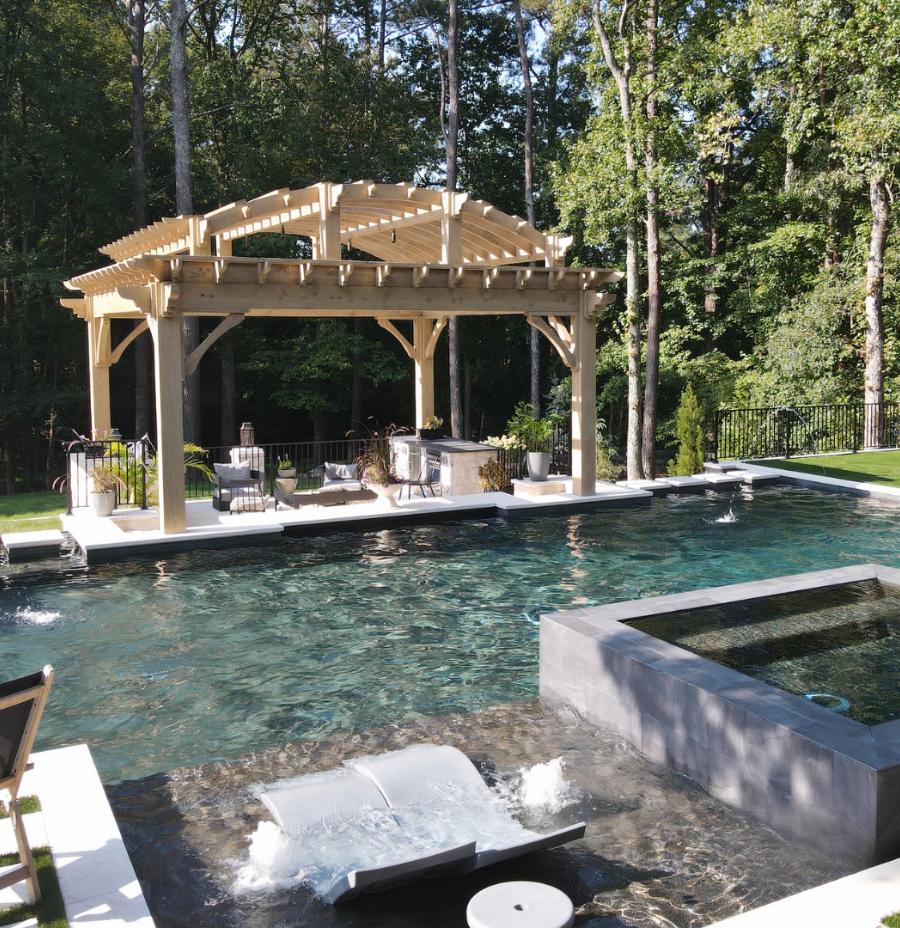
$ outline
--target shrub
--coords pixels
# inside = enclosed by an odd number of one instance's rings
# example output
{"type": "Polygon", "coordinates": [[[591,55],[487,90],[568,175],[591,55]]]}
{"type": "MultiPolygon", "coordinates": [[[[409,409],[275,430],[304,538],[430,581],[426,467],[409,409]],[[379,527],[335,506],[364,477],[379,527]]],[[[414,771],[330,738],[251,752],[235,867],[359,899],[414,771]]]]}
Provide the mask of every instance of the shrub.
{"type": "Polygon", "coordinates": [[[683,391],[675,419],[676,439],[678,443],[678,451],[675,459],[669,461],[667,467],[668,473],[673,476],[689,476],[702,471],[704,462],[703,447],[702,415],[697,397],[690,383],[683,391]]]}
{"type": "Polygon", "coordinates": [[[507,492],[511,486],[511,481],[507,468],[497,460],[490,460],[478,468],[478,479],[481,489],[485,492],[507,492]]]}

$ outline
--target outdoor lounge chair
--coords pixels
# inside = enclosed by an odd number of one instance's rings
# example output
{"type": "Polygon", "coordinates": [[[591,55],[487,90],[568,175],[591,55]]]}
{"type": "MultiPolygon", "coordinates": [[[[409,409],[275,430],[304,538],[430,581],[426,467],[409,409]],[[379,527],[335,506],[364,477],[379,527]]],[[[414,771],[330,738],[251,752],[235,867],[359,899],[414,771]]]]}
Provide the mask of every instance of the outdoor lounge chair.
{"type": "Polygon", "coordinates": [[[10,867],[0,868],[0,890],[25,881],[29,904],[37,902],[41,896],[37,875],[22,816],[18,807],[18,794],[54,674],[53,668],[48,665],[39,672],[0,685],[0,792],[6,791],[9,795],[8,808],[20,862],[10,867]]]}
{"type": "Polygon", "coordinates": [[[216,510],[228,512],[265,511],[265,497],[263,491],[263,475],[261,471],[253,470],[246,464],[225,464],[215,463],[213,477],[214,483],[212,504],[216,510]]]}
{"type": "Polygon", "coordinates": [[[315,775],[265,792],[260,797],[284,833],[296,835],[334,826],[345,829],[373,814],[384,813],[379,833],[395,829],[398,859],[376,861],[374,866],[349,868],[337,877],[323,894],[326,900],[334,904],[368,891],[377,891],[425,877],[467,872],[537,850],[554,847],[582,837],[586,826],[583,822],[544,835],[529,831],[498,810],[497,799],[469,759],[455,747],[426,744],[356,761],[329,778],[315,775]],[[428,847],[428,836],[422,834],[424,821],[444,821],[445,846],[428,847]],[[497,825],[498,836],[487,834],[492,822],[497,825]],[[416,845],[414,853],[404,853],[403,846],[416,845]],[[465,818],[454,828],[454,820],[465,818]]]}

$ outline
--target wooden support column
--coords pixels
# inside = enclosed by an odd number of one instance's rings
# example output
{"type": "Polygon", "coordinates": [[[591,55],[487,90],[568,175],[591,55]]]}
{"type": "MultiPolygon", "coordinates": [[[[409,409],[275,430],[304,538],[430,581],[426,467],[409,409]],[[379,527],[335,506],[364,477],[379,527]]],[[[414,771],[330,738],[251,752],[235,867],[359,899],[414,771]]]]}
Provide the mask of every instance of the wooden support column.
{"type": "Polygon", "coordinates": [[[152,313],[150,324],[154,347],[157,429],[157,451],[160,528],[166,534],[184,532],[186,523],[183,412],[183,354],[182,321],[180,314],[169,309],[172,286],[164,284],[157,284],[152,287],[152,313]]]}
{"type": "Polygon", "coordinates": [[[572,341],[574,365],[572,369],[572,464],[573,494],[577,496],[590,496],[596,492],[596,326],[597,294],[591,291],[582,291],[579,296],[579,311],[572,319],[572,341]]]}
{"type": "Polygon", "coordinates": [[[313,242],[313,260],[341,260],[340,221],[339,197],[342,187],[328,182],[324,182],[319,185],[319,205],[320,215],[318,236],[313,242]]]}
{"type": "Polygon", "coordinates": [[[426,420],[434,415],[434,356],[438,340],[447,323],[447,317],[441,317],[435,320],[427,317],[416,317],[412,319],[413,327],[413,340],[411,344],[389,319],[379,318],[378,322],[380,326],[391,333],[400,343],[408,357],[415,362],[415,384],[416,428],[423,428],[426,420]]]}
{"type": "Polygon", "coordinates": [[[109,434],[111,430],[110,384],[111,343],[109,318],[95,317],[91,308],[88,320],[90,403],[92,437],[99,438],[109,434]]]}
{"type": "Polygon", "coordinates": [[[469,194],[444,190],[442,194],[443,213],[442,217],[441,264],[458,267],[463,265],[461,209],[469,194]]]}

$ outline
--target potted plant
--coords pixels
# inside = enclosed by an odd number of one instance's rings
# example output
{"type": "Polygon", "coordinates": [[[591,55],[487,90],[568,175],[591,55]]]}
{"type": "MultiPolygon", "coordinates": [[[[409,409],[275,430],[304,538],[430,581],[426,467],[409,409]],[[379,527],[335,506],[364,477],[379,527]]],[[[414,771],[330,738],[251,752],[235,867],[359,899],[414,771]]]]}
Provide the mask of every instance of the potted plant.
{"type": "Polygon", "coordinates": [[[369,433],[364,440],[363,449],[357,461],[357,472],[363,485],[374,492],[380,499],[392,507],[398,507],[395,495],[400,485],[392,470],[391,440],[394,435],[402,434],[405,430],[392,424],[382,429],[369,429],[369,433]]]}
{"type": "Polygon", "coordinates": [[[434,440],[446,437],[446,432],[443,426],[443,418],[436,416],[430,416],[425,421],[423,427],[417,428],[416,433],[417,437],[421,440],[434,440]]]}
{"type": "Polygon", "coordinates": [[[542,418],[536,416],[534,406],[523,401],[516,406],[512,417],[507,424],[507,432],[518,440],[527,452],[529,479],[536,481],[546,481],[549,472],[550,462],[550,444],[554,429],[562,419],[560,415],[552,413],[542,418]]]}
{"type": "Polygon", "coordinates": [[[97,516],[106,517],[112,515],[115,507],[117,488],[124,485],[120,477],[113,469],[103,466],[96,466],[90,471],[91,485],[91,490],[89,494],[89,502],[97,516]]]}
{"type": "Polygon", "coordinates": [[[296,488],[297,474],[296,468],[290,458],[278,456],[276,463],[277,474],[276,481],[280,489],[285,495],[289,496],[293,494],[296,488]]]}

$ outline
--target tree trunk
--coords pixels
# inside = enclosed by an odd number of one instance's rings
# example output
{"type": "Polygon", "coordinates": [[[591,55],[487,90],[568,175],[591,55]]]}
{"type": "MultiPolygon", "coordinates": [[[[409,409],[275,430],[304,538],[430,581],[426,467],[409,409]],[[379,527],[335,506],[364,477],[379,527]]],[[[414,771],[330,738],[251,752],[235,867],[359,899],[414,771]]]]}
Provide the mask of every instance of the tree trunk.
{"type": "Polygon", "coordinates": [[[469,440],[472,436],[472,378],[470,361],[467,357],[463,362],[464,382],[464,398],[463,437],[469,440]]]}
{"type": "Polygon", "coordinates": [[[16,492],[16,456],[14,440],[11,434],[8,431],[4,441],[4,461],[5,487],[6,495],[14,495],[16,492]]]}
{"type": "MultiPolygon", "coordinates": [[[[626,447],[626,466],[628,479],[639,479],[643,477],[641,446],[641,375],[640,364],[641,342],[641,325],[639,303],[639,240],[637,216],[632,212],[626,224],[626,331],[628,398],[628,417],[626,447]]],[[[622,44],[622,63],[618,61],[602,19],[599,0],[592,0],[592,15],[594,27],[600,42],[605,62],[616,83],[622,124],[627,193],[630,201],[636,201],[638,186],[630,78],[632,71],[631,48],[625,18],[620,19],[619,27],[622,44]]]]}
{"type": "MultiPolygon", "coordinates": [[[[457,189],[457,170],[459,126],[458,33],[458,0],[449,0],[448,47],[447,59],[448,81],[448,104],[446,146],[446,187],[453,192],[457,189]]],[[[452,435],[460,435],[464,427],[460,365],[461,360],[459,322],[458,316],[451,316],[448,327],[449,353],[449,374],[451,429],[452,435]]]]}
{"type": "Polygon", "coordinates": [[[880,177],[870,181],[870,199],[872,218],[869,252],[866,274],[865,301],[866,333],[865,346],[865,399],[866,407],[864,443],[866,447],[878,447],[882,445],[884,388],[884,350],[883,311],[884,258],[890,215],[890,208],[885,180],[880,177]]]}
{"type": "MultiPolygon", "coordinates": [[[[185,0],[171,0],[170,29],[171,41],[170,50],[172,113],[175,158],[176,210],[179,215],[189,215],[193,213],[191,166],[189,91],[186,42],[188,25],[188,12],[185,0]]],[[[201,439],[199,375],[196,371],[192,375],[184,377],[184,441],[200,443],[201,439]]],[[[199,318],[184,316],[183,321],[183,336],[185,357],[189,355],[199,344],[199,318]]]]}
{"type": "MultiPolygon", "coordinates": [[[[521,5],[520,0],[513,0],[512,4],[514,17],[525,108],[525,116],[523,142],[524,168],[524,195],[526,219],[533,227],[535,223],[534,192],[534,158],[533,154],[534,132],[534,108],[533,91],[521,5]]],[[[541,403],[540,346],[540,333],[535,329],[530,327],[529,349],[530,359],[530,399],[535,415],[539,415],[541,403]]]]}
{"type": "Polygon", "coordinates": [[[237,443],[237,432],[235,350],[233,338],[226,336],[220,343],[221,369],[220,431],[220,445],[229,446],[237,443]]]}
{"type": "MultiPolygon", "coordinates": [[[[146,195],[144,48],[146,17],[145,0],[128,0],[127,23],[130,46],[130,65],[131,87],[133,211],[136,229],[147,225],[146,195]]],[[[149,335],[141,335],[135,340],[133,352],[135,385],[134,437],[140,438],[149,432],[151,399],[149,335]]],[[[135,328],[143,323],[139,320],[134,323],[135,328]]]]}
{"type": "Polygon", "coordinates": [[[659,352],[660,320],[662,305],[660,271],[658,186],[656,178],[657,156],[655,141],[655,124],[657,116],[656,64],[658,29],[658,0],[648,0],[646,17],[647,69],[646,113],[648,126],[645,144],[645,169],[647,177],[647,217],[646,222],[648,302],[642,442],[642,467],[645,479],[654,479],[656,475],[656,437],[659,370],[659,352]]]}
{"type": "Polygon", "coordinates": [[[703,182],[703,206],[702,210],[704,251],[704,309],[707,317],[708,329],[706,351],[712,350],[715,342],[714,325],[718,313],[719,295],[716,281],[717,261],[719,254],[719,221],[718,212],[719,188],[715,179],[706,173],[703,182]]]}
{"type": "MultiPolygon", "coordinates": [[[[357,429],[363,420],[363,383],[362,370],[364,359],[357,350],[354,354],[351,387],[351,395],[350,426],[353,430],[357,429]]],[[[362,318],[358,317],[353,319],[353,334],[357,343],[361,345],[364,334],[364,328],[365,324],[362,318]]]]}

